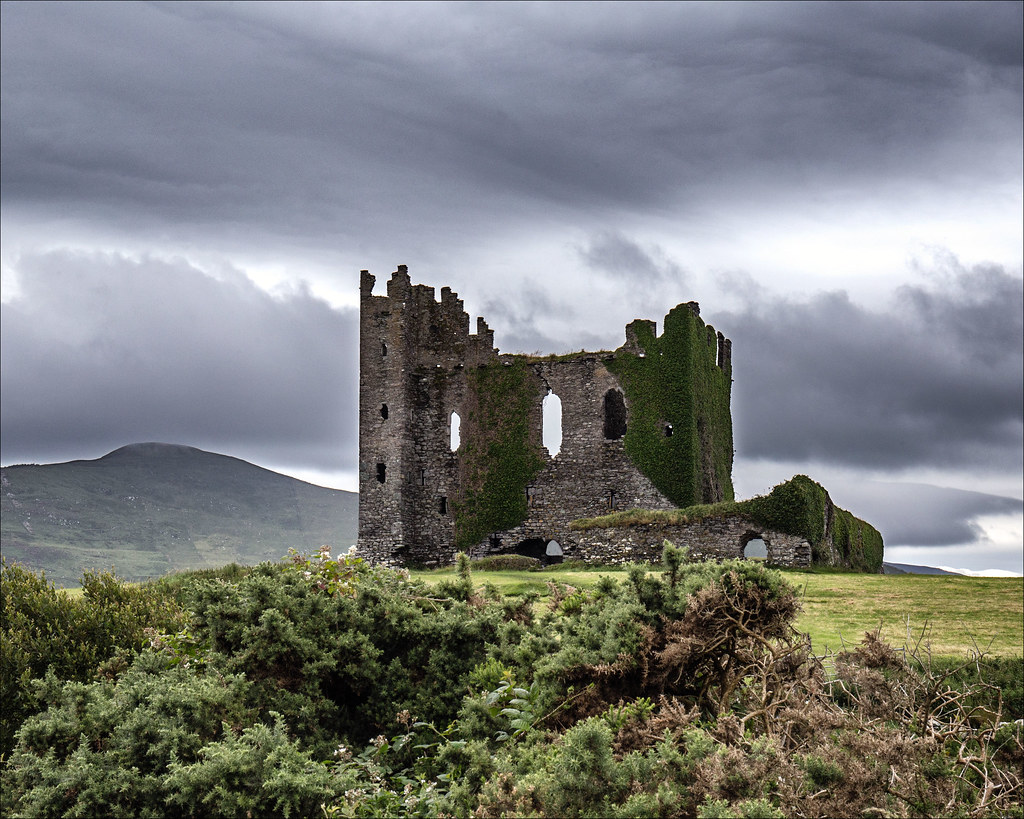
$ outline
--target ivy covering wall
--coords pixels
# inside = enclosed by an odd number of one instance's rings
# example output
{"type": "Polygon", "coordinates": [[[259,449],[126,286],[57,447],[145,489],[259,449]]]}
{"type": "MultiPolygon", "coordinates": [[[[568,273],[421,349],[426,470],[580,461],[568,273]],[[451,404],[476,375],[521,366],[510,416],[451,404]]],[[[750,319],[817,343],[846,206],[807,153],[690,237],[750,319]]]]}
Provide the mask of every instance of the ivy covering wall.
{"type": "Polygon", "coordinates": [[[744,516],[765,529],[801,537],[811,544],[813,563],[819,565],[838,565],[875,574],[882,569],[884,543],[881,534],[871,525],[832,503],[825,489],[807,476],[797,475],[788,481],[778,485],[768,495],[755,497],[749,500],[696,505],[676,510],[628,510],[600,517],[573,521],[571,529],[578,531],[594,528],[610,528],[651,524],[672,525],[696,524],[710,517],[744,516]]]}
{"type": "Polygon", "coordinates": [[[820,484],[803,475],[798,475],[788,481],[775,487],[769,495],[752,499],[739,506],[749,505],[750,515],[765,526],[782,532],[801,536],[811,544],[813,561],[817,564],[832,564],[832,552],[839,565],[868,572],[881,572],[883,559],[883,542],[881,534],[871,525],[832,504],[827,492],[820,484]],[[827,548],[831,540],[833,552],[827,548]]]}
{"type": "Polygon", "coordinates": [[[629,422],[624,441],[627,454],[662,494],[680,507],[734,499],[731,477],[733,446],[730,403],[732,367],[718,368],[716,347],[707,343],[708,328],[687,305],[679,305],[666,316],[662,336],[655,336],[652,323],[638,322],[633,325],[643,354],[619,353],[607,364],[623,385],[629,410],[629,422]]]}
{"type": "Polygon", "coordinates": [[[485,539],[492,533],[515,527],[527,517],[526,488],[543,466],[544,460],[538,442],[530,440],[530,423],[539,387],[525,359],[515,359],[512,364],[494,363],[467,372],[468,396],[461,430],[462,442],[459,452],[461,487],[453,506],[456,522],[456,549],[465,550],[485,539]]]}

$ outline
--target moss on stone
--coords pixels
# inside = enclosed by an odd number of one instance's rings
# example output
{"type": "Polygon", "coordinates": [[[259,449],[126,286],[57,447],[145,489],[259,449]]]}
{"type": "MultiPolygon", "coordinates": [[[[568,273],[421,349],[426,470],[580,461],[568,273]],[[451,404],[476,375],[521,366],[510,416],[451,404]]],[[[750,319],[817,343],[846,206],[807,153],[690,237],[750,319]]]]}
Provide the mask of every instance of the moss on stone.
{"type": "Polygon", "coordinates": [[[875,573],[881,571],[883,558],[883,542],[881,534],[872,526],[849,512],[832,505],[825,488],[805,475],[798,475],[777,486],[766,496],[758,496],[748,500],[695,505],[675,510],[626,510],[599,517],[575,520],[569,527],[576,531],[655,524],[664,525],[686,525],[717,517],[743,516],[764,529],[801,537],[811,544],[814,564],[827,564],[832,561],[828,546],[828,533],[837,562],[854,569],[875,573]],[[831,532],[825,531],[831,509],[831,532]]]}
{"type": "Polygon", "coordinates": [[[463,443],[459,453],[461,484],[459,495],[453,503],[456,525],[456,549],[465,550],[487,538],[489,534],[518,526],[527,516],[526,488],[543,465],[544,460],[538,444],[530,440],[529,419],[538,389],[525,358],[516,358],[510,363],[495,363],[469,371],[467,375],[468,394],[467,415],[462,427],[463,443]]]}
{"type": "Polygon", "coordinates": [[[708,502],[733,501],[732,468],[731,367],[718,368],[715,350],[707,341],[708,328],[688,305],[679,305],[666,316],[663,335],[656,337],[649,322],[638,322],[633,325],[642,354],[621,352],[608,361],[608,368],[620,378],[629,408],[629,424],[625,437],[625,452],[663,495],[680,507],[708,502]]]}

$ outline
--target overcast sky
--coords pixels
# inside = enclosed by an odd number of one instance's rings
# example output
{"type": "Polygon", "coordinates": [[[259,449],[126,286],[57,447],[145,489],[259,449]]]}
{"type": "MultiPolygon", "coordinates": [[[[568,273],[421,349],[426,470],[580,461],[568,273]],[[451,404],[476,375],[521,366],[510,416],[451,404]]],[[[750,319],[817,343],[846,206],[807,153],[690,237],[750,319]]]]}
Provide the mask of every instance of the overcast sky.
{"type": "Polygon", "coordinates": [[[698,300],[704,318],[733,340],[736,488],[746,498],[800,472],[826,485],[837,503],[881,528],[891,562],[1023,570],[1022,203],[1022,6],[1018,3],[380,3],[10,3],[2,5],[2,201],[2,459],[5,464],[94,458],[131,441],[161,441],[198,446],[329,485],[356,489],[358,270],[368,267],[382,285],[398,264],[408,264],[414,281],[458,291],[472,315],[484,315],[505,352],[615,348],[632,318],[661,319],[677,302],[698,300]]]}

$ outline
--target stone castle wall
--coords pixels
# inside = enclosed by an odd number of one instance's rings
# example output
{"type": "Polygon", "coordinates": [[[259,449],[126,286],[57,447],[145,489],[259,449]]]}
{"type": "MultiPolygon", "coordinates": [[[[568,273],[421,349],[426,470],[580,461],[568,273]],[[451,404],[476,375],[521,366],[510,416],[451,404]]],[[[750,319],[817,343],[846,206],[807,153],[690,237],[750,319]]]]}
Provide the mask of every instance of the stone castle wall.
{"type": "Polygon", "coordinates": [[[566,558],[609,564],[644,561],[660,563],[663,545],[666,540],[679,547],[689,547],[691,560],[714,560],[743,558],[749,541],[759,538],[764,541],[767,549],[766,562],[772,565],[803,567],[812,564],[812,546],[803,538],[767,529],[746,516],[737,515],[706,519],[696,523],[671,525],[647,524],[607,528],[596,528],[579,531],[572,549],[566,551],[566,558]]]}
{"type": "MultiPolygon", "coordinates": [[[[487,440],[470,422],[475,399],[467,374],[475,368],[491,368],[525,361],[529,372],[526,444],[539,455],[540,468],[522,490],[527,510],[519,524],[489,533],[469,549],[475,555],[543,549],[556,540],[567,556],[593,548],[568,526],[572,520],[627,508],[670,509],[676,507],[636,465],[625,451],[624,433],[633,410],[627,392],[609,366],[619,354],[643,355],[636,334],[654,335],[654,322],[637,320],[626,328],[626,343],[616,351],[547,358],[499,355],[493,344],[493,333],[480,318],[473,334],[462,301],[448,288],[442,288],[439,302],[432,287],[411,284],[407,268],[401,265],[387,283],[387,295],[373,295],[375,278],[366,271],[361,272],[359,477],[360,483],[359,547],[372,561],[382,563],[449,564],[455,555],[457,502],[463,495],[462,474],[470,457],[463,442],[487,440]],[[560,397],[562,408],[562,448],[556,457],[542,447],[542,401],[550,392],[560,397]],[[457,452],[450,447],[454,414],[458,416],[462,444],[457,452]]],[[[700,355],[708,357],[712,369],[731,366],[730,341],[706,327],[707,346],[697,304],[690,305],[701,332],[700,355]]],[[[706,496],[694,502],[722,501],[723,481],[731,487],[731,474],[704,481],[706,496]]]]}

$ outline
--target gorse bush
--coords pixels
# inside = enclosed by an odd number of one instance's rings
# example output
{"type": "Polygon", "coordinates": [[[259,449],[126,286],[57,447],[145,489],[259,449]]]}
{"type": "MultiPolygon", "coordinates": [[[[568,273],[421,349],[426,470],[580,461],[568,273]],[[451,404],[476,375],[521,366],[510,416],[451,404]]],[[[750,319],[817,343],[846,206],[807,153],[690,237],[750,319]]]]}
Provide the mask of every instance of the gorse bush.
{"type": "MultiPolygon", "coordinates": [[[[859,648],[821,663],[793,627],[797,599],[779,574],[752,563],[692,564],[669,544],[660,574],[634,566],[622,583],[606,577],[589,592],[558,586],[555,605],[538,606],[478,587],[470,560],[461,560],[455,578],[432,588],[396,571],[370,567],[353,555],[292,555],[283,563],[142,586],[162,601],[146,625],[112,618],[123,637],[106,644],[101,673],[81,667],[65,677],[70,654],[22,675],[35,705],[17,722],[15,743],[1,777],[4,816],[260,817],[487,816],[851,816],[1020,815],[1023,747],[1020,727],[1007,723],[1001,692],[984,679],[985,658],[951,667],[897,654],[870,634],[859,648]],[[170,604],[163,592],[184,603],[188,617],[170,604]]],[[[23,598],[34,599],[39,623],[71,623],[67,600],[27,574],[12,574],[23,598]]],[[[82,603],[109,612],[135,594],[110,577],[82,603]]],[[[1007,684],[1020,664],[995,669],[1007,684]]]]}
{"type": "Polygon", "coordinates": [[[119,653],[136,652],[148,643],[147,628],[170,630],[180,628],[185,622],[185,613],[166,591],[126,584],[107,572],[85,572],[81,597],[72,597],[21,566],[3,561],[0,573],[0,701],[4,710],[0,728],[0,758],[6,759],[13,747],[14,733],[23,720],[42,706],[31,682],[50,672],[61,680],[90,681],[101,672],[101,665],[112,662],[119,653]]]}

